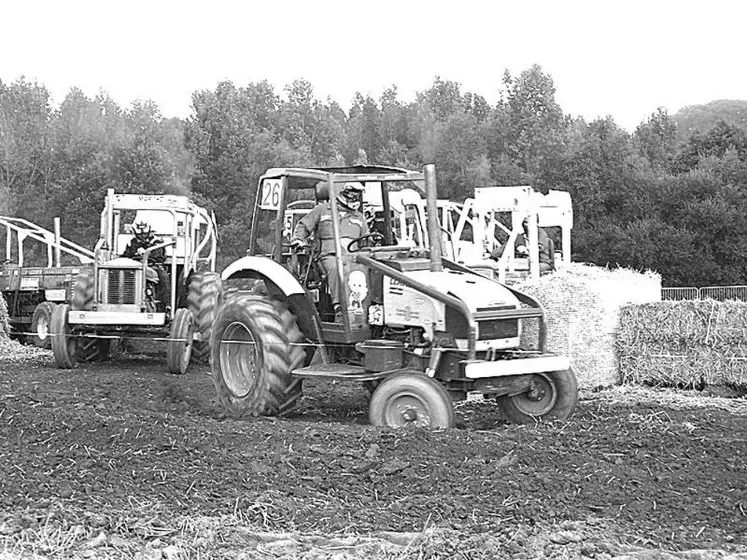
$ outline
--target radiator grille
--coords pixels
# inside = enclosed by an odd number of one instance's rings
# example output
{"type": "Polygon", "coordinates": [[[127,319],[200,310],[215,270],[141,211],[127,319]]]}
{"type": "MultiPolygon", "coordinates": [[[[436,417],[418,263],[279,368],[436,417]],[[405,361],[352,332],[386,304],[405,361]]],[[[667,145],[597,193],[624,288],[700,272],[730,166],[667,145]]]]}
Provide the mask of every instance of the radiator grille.
{"type": "MultiPolygon", "coordinates": [[[[517,337],[519,329],[519,319],[490,319],[478,320],[478,340],[491,340],[517,337]]],[[[446,330],[456,338],[466,338],[468,331],[468,324],[466,319],[462,313],[452,308],[447,307],[446,312],[446,330]]],[[[497,308],[485,308],[484,311],[494,310],[497,308]]]]}
{"type": "Polygon", "coordinates": [[[136,271],[131,269],[129,270],[109,270],[107,281],[107,304],[136,304],[135,291],[135,283],[136,271]]]}
{"type": "Polygon", "coordinates": [[[514,319],[496,319],[494,320],[486,320],[478,321],[478,340],[489,340],[518,337],[518,320],[514,319]]]}

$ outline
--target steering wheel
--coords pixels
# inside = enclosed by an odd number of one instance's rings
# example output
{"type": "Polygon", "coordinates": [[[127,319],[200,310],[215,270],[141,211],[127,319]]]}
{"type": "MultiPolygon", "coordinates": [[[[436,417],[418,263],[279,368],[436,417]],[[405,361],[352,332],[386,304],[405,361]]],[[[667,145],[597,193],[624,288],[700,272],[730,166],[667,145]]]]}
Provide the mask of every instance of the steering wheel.
{"type": "Polygon", "coordinates": [[[384,242],[385,238],[383,234],[376,232],[372,232],[352,240],[347,246],[347,251],[350,253],[354,253],[360,251],[363,247],[361,246],[361,242],[366,241],[366,247],[380,245],[384,242]]]}

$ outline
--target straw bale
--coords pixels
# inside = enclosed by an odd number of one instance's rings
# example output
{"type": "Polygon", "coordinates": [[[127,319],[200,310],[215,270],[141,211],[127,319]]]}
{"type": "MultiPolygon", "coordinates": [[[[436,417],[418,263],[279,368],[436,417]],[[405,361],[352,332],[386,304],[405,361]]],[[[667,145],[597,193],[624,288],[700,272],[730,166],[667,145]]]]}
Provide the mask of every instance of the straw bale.
{"type": "MultiPolygon", "coordinates": [[[[619,368],[615,345],[615,337],[619,324],[621,308],[629,304],[661,301],[661,279],[659,275],[651,272],[643,273],[623,268],[612,269],[579,263],[573,263],[553,274],[544,276],[536,280],[527,280],[514,286],[518,290],[534,298],[543,306],[547,327],[546,351],[569,356],[580,386],[586,388],[615,385],[620,382],[619,368]]],[[[525,321],[522,343],[525,347],[530,347],[537,336],[538,322],[525,321]]]]}
{"type": "Polygon", "coordinates": [[[617,341],[622,382],[649,385],[700,389],[712,385],[742,388],[747,387],[747,340],[744,335],[747,330],[747,303],[738,301],[720,302],[708,299],[689,301],[665,301],[644,305],[624,307],[621,312],[621,327],[617,341]]]}

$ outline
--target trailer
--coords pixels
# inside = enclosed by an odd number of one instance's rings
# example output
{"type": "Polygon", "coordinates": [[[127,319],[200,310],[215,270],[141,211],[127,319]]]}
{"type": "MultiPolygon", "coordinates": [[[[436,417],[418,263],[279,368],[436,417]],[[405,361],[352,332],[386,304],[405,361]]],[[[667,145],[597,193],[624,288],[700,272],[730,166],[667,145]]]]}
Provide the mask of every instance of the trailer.
{"type": "Polygon", "coordinates": [[[50,348],[50,326],[52,314],[57,304],[69,302],[72,297],[75,279],[82,270],[93,265],[94,252],[61,237],[59,217],[54,219],[54,232],[18,217],[0,216],[0,240],[5,238],[5,255],[0,264],[0,294],[6,300],[12,337],[24,342],[31,343],[41,348],[50,348]]]}

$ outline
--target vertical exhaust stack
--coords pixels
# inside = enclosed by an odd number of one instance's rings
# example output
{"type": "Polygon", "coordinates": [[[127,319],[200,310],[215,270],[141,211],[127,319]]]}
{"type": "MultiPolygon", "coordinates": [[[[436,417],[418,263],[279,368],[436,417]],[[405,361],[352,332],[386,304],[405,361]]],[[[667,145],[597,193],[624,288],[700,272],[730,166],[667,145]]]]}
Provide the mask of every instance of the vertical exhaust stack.
{"type": "Polygon", "coordinates": [[[439,272],[443,270],[442,259],[441,234],[440,223],[438,218],[437,195],[436,173],[434,164],[426,164],[424,168],[426,195],[426,204],[428,233],[430,245],[430,270],[434,272],[439,272]]]}

